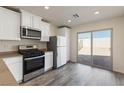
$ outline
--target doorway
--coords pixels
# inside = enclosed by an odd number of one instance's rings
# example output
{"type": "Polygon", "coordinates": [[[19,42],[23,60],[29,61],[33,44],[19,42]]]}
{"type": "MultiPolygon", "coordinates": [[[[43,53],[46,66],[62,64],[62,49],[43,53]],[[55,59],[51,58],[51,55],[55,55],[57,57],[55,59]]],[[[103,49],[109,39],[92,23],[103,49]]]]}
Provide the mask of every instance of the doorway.
{"type": "Polygon", "coordinates": [[[103,68],[110,70],[112,70],[112,47],[111,49],[112,45],[111,47],[112,43],[112,29],[105,29],[103,30],[96,31],[86,32],[79,32],[78,35],[78,59],[77,57],[78,62],[83,64],[95,66],[103,68]]]}

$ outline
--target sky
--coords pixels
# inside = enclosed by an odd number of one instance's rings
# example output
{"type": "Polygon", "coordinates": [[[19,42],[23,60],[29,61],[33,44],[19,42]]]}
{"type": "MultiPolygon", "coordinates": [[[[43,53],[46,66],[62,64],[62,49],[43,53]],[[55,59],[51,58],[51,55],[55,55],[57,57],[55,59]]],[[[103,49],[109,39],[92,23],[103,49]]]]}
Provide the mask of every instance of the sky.
{"type": "MultiPolygon", "coordinates": [[[[93,38],[101,38],[110,37],[111,35],[111,29],[106,29],[108,30],[101,30],[94,32],[92,32],[93,36],[93,38]]],[[[91,38],[91,32],[82,33],[84,32],[78,34],[78,38],[82,39],[81,38],[83,39],[86,38],[91,38]]]]}

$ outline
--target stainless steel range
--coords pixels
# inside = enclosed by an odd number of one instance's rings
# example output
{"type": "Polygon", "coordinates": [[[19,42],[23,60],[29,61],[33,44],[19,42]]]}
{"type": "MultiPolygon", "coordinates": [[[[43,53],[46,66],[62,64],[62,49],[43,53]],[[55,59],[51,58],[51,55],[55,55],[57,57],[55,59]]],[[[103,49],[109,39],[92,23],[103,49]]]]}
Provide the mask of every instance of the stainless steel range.
{"type": "Polygon", "coordinates": [[[26,45],[20,45],[19,48],[19,53],[23,55],[23,80],[24,82],[29,80],[37,76],[42,74],[43,72],[44,74],[44,61],[45,57],[44,52],[39,50],[36,45],[30,45],[24,46],[26,45]]]}

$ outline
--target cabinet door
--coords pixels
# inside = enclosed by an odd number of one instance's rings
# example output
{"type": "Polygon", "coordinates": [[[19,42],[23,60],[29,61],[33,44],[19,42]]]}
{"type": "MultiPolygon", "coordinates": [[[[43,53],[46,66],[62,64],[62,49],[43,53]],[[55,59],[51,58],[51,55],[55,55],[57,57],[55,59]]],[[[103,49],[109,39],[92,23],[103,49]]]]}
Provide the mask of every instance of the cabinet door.
{"type": "Polygon", "coordinates": [[[41,35],[41,41],[49,41],[50,31],[50,24],[42,21],[40,26],[41,28],[41,32],[42,30],[41,35]]]}
{"type": "Polygon", "coordinates": [[[62,65],[66,64],[67,60],[66,62],[66,47],[58,47],[57,50],[57,67],[64,66],[62,65]]]}
{"type": "Polygon", "coordinates": [[[61,50],[61,57],[62,65],[66,64],[67,62],[67,56],[66,51],[66,47],[62,47],[61,50]]]}
{"type": "Polygon", "coordinates": [[[32,14],[25,11],[21,10],[21,26],[32,27],[32,14]]]}
{"type": "Polygon", "coordinates": [[[41,17],[33,15],[33,28],[39,29],[40,31],[40,27],[41,17]]]}
{"type": "Polygon", "coordinates": [[[58,32],[58,36],[66,36],[65,32],[66,34],[66,28],[64,27],[62,28],[60,28],[58,32]]]}
{"type": "Polygon", "coordinates": [[[62,36],[57,36],[57,46],[66,46],[66,37],[62,36]]]}
{"type": "Polygon", "coordinates": [[[10,10],[0,7],[0,39],[3,40],[20,40],[20,14],[10,10]]]}
{"type": "Polygon", "coordinates": [[[23,10],[21,10],[22,14],[21,12],[21,18],[22,22],[21,20],[21,25],[24,26],[38,29],[40,30],[40,27],[41,17],[37,16],[23,10]]]}
{"type": "Polygon", "coordinates": [[[45,71],[47,71],[53,67],[53,52],[46,52],[45,55],[45,71]]]}
{"type": "Polygon", "coordinates": [[[17,82],[17,83],[21,83],[23,78],[23,71],[22,60],[23,62],[22,57],[14,57],[12,58],[6,58],[4,59],[5,63],[12,74],[17,82]]]}

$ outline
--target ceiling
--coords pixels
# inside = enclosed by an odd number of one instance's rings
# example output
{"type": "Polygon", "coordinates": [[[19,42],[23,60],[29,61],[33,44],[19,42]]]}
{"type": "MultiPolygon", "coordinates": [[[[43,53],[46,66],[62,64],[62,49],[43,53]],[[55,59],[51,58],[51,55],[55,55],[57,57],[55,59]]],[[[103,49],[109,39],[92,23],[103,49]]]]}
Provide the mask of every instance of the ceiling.
{"type": "Polygon", "coordinates": [[[98,21],[106,19],[115,18],[113,17],[123,16],[124,14],[124,6],[50,6],[50,9],[49,10],[45,10],[43,6],[12,6],[15,8],[23,9],[40,16],[49,21],[55,25],[60,26],[66,25],[68,26],[72,26],[70,27],[75,26],[81,24],[83,24],[91,22],[98,21]],[[76,12],[79,16],[79,18],[75,19],[73,16],[73,14],[75,14],[76,12]],[[95,11],[99,11],[101,13],[97,15],[94,14],[95,11]],[[69,23],[68,21],[69,19],[73,21],[69,23]]]}

